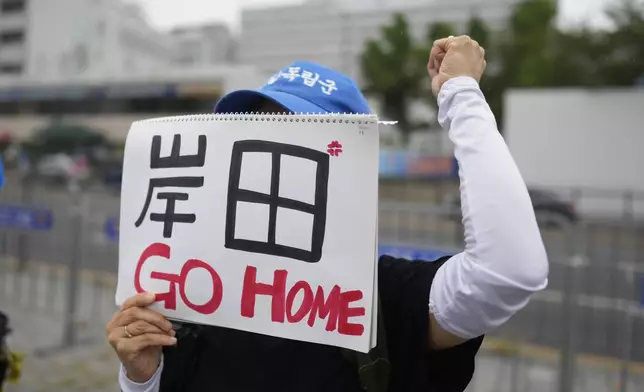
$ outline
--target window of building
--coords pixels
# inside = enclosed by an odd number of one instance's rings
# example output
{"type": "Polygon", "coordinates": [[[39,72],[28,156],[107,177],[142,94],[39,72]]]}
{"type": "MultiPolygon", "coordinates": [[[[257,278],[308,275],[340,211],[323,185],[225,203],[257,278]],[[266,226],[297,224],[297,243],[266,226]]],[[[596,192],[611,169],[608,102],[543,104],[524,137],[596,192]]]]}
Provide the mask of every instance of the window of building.
{"type": "Polygon", "coordinates": [[[25,38],[25,34],[23,30],[7,30],[0,32],[0,44],[18,44],[23,43],[25,38]]]}
{"type": "Polygon", "coordinates": [[[0,12],[4,14],[19,13],[23,13],[26,8],[26,0],[0,0],[0,12]]]}
{"type": "Polygon", "coordinates": [[[0,74],[11,75],[15,75],[20,74],[23,72],[23,68],[22,64],[0,64],[0,74]]]}
{"type": "MultiPolygon", "coordinates": [[[[186,97],[160,97],[138,98],[109,98],[105,99],[88,97],[81,99],[63,98],[69,95],[61,91],[57,99],[55,93],[47,93],[53,98],[43,99],[35,99],[15,98],[22,100],[21,103],[29,103],[33,109],[33,113],[43,115],[88,114],[129,114],[136,113],[173,115],[177,114],[202,113],[211,111],[213,103],[217,101],[217,96],[208,96],[192,98],[186,97]]],[[[5,64],[0,66],[0,74],[20,74],[24,69],[18,65],[5,64]]],[[[0,114],[18,114],[17,106],[6,105],[6,101],[0,100],[0,114]]]]}

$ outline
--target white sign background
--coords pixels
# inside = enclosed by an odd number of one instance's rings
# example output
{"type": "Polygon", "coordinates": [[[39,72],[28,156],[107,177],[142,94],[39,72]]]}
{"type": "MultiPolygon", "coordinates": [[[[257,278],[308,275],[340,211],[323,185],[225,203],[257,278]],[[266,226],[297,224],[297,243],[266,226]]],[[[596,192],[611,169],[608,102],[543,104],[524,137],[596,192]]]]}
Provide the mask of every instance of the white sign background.
{"type": "MultiPolygon", "coordinates": [[[[319,121],[289,121],[309,118],[302,116],[255,116],[253,121],[234,120],[235,116],[198,116],[164,121],[145,121],[134,123],[127,137],[124,162],[121,205],[119,267],[116,300],[118,306],[135,293],[134,278],[136,265],[143,250],[157,241],[171,246],[170,260],[156,257],[147,260],[141,272],[141,286],[147,292],[166,293],[169,289],[169,282],[150,278],[151,271],[179,274],[184,263],[190,259],[203,260],[215,269],[223,281],[223,299],[217,311],[210,315],[199,314],[186,306],[177,291],[177,310],[165,310],[160,302],[153,306],[168,317],[287,338],[343,347],[364,352],[371,348],[374,297],[377,233],[378,189],[378,126],[376,117],[314,117],[319,121]],[[326,225],[322,258],[316,264],[288,258],[224,248],[229,174],[233,143],[241,140],[258,140],[302,146],[326,153],[328,144],[336,140],[341,143],[343,152],[337,157],[330,155],[326,225]],[[314,294],[321,285],[327,297],[334,285],[340,286],[342,292],[359,289],[364,295],[361,300],[349,304],[350,308],[365,307],[365,316],[349,318],[349,322],[363,324],[363,336],[349,336],[325,330],[327,319],[317,318],[313,329],[306,323],[308,316],[296,324],[271,322],[271,297],[257,294],[254,318],[241,317],[242,284],[247,266],[257,267],[257,283],[272,284],[275,270],[288,270],[286,293],[299,279],[308,282],[314,294]],[[143,208],[150,178],[173,177],[204,176],[204,185],[199,188],[162,188],[161,192],[185,192],[190,195],[188,201],[177,201],[175,213],[195,213],[196,221],[192,224],[174,223],[172,238],[163,238],[163,223],[149,220],[150,213],[164,213],[167,201],[156,199],[159,189],[155,190],[143,223],[135,228],[135,223],[143,208]],[[181,155],[197,154],[198,135],[207,135],[206,159],[203,167],[150,169],[151,144],[153,136],[162,135],[161,158],[170,155],[174,134],[181,134],[181,155]],[[342,118],[351,119],[341,123],[325,122],[342,118]],[[262,121],[273,117],[288,121],[262,121]]],[[[281,161],[280,196],[312,203],[315,163],[284,156],[281,161]]],[[[240,187],[270,194],[271,157],[265,153],[244,153],[240,187]]],[[[268,224],[268,205],[250,204],[238,207],[236,237],[265,240],[268,224]]],[[[280,210],[277,219],[276,239],[278,243],[297,245],[311,233],[303,235],[302,224],[308,223],[304,213],[280,210]]],[[[203,270],[195,269],[187,276],[186,295],[195,304],[205,304],[212,292],[211,276],[203,270]]],[[[294,310],[298,309],[304,295],[300,292],[295,301],[294,310]]]]}

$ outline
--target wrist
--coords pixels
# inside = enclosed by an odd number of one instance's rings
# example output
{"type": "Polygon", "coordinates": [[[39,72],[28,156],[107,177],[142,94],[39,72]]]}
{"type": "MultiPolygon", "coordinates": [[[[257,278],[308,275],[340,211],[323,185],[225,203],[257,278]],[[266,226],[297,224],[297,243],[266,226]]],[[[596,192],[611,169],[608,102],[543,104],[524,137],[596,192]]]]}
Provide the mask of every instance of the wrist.
{"type": "Polygon", "coordinates": [[[132,372],[126,369],[125,372],[127,379],[134,383],[139,384],[144,384],[148,382],[152,377],[154,374],[153,372],[148,374],[136,373],[138,372],[132,372]]]}
{"type": "Polygon", "coordinates": [[[145,384],[151,380],[158,369],[159,363],[155,368],[147,371],[142,371],[133,367],[128,367],[124,366],[124,372],[127,379],[134,383],[139,384],[145,384]]]}
{"type": "Polygon", "coordinates": [[[441,87],[441,92],[445,86],[450,86],[454,85],[463,86],[479,86],[479,81],[475,78],[471,76],[464,75],[457,76],[451,77],[445,81],[441,87]]]}
{"type": "Polygon", "coordinates": [[[119,385],[123,391],[136,392],[150,392],[159,391],[159,386],[162,370],[163,372],[164,362],[163,357],[161,357],[158,366],[155,371],[148,375],[147,372],[143,372],[139,369],[134,368],[130,365],[128,370],[123,364],[121,364],[118,378],[119,385]]]}
{"type": "Polygon", "coordinates": [[[437,99],[439,107],[451,98],[455,94],[461,91],[468,90],[481,90],[478,82],[475,78],[468,76],[457,76],[449,79],[443,83],[438,94],[437,99]]]}
{"type": "Polygon", "coordinates": [[[459,112],[457,104],[464,102],[463,99],[454,99],[458,95],[467,94],[470,98],[474,94],[484,101],[485,99],[478,83],[476,79],[468,76],[458,76],[450,79],[443,84],[437,98],[438,110],[438,123],[445,129],[450,129],[452,120],[459,112]]]}

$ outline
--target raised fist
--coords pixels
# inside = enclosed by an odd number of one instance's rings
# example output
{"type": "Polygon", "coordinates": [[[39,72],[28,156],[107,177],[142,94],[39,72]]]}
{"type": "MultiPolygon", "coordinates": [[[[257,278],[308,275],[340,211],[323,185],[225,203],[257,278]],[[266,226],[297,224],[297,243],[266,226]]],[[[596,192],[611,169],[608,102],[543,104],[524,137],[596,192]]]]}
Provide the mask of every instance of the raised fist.
{"type": "Polygon", "coordinates": [[[461,36],[457,37],[449,36],[451,37],[440,39],[435,41],[430,53],[428,68],[429,73],[432,80],[432,90],[434,95],[437,96],[443,84],[447,81],[453,78],[463,76],[472,77],[479,82],[486,67],[485,54],[485,50],[474,40],[467,36],[461,36]]]}

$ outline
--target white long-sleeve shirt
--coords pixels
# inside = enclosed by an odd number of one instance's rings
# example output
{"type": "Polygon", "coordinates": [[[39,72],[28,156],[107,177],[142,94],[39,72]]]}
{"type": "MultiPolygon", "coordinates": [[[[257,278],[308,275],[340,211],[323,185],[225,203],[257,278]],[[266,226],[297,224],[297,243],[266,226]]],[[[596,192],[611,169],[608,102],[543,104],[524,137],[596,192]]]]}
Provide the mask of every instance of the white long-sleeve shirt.
{"type": "MultiPolygon", "coordinates": [[[[440,125],[449,131],[449,136],[455,146],[455,155],[459,164],[460,188],[466,248],[440,267],[431,286],[429,302],[429,310],[443,329],[459,337],[470,339],[487,333],[504,323],[527,304],[532,293],[543,289],[547,286],[548,261],[526,186],[497,127],[494,117],[476,80],[466,77],[450,79],[442,86],[438,99],[440,125]]],[[[123,392],[159,392],[163,361],[149,382],[142,384],[129,381],[122,365],[118,381],[123,392]]]]}

